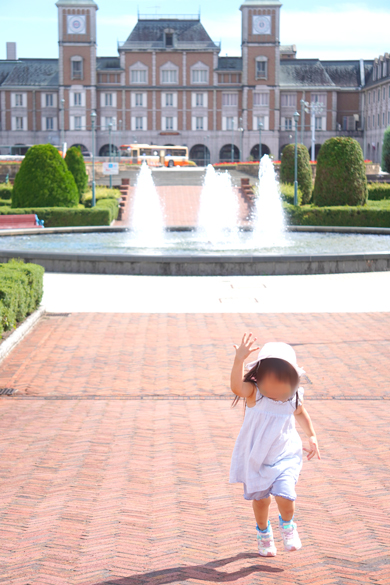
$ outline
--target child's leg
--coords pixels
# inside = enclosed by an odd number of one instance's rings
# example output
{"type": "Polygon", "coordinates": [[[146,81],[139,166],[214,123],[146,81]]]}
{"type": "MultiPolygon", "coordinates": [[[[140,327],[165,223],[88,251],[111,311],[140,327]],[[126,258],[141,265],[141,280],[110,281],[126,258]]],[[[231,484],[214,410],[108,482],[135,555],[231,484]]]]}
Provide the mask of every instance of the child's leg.
{"type": "Polygon", "coordinates": [[[268,523],[269,512],[269,508],[271,503],[271,496],[267,496],[269,497],[258,500],[253,500],[252,503],[253,508],[256,521],[258,526],[261,531],[267,529],[268,523]]]}
{"type": "Polygon", "coordinates": [[[275,498],[281,517],[284,522],[289,522],[293,518],[295,509],[295,502],[285,498],[279,496],[275,496],[275,498]]]}

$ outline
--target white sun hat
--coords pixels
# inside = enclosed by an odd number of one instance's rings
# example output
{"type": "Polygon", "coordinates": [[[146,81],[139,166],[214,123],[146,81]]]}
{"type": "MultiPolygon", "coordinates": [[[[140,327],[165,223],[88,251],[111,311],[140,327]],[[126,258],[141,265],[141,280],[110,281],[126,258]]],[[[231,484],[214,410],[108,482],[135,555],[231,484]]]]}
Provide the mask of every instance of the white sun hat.
{"type": "Polygon", "coordinates": [[[287,362],[292,365],[298,374],[300,376],[305,373],[304,369],[299,367],[297,363],[296,355],[294,349],[289,345],[285,343],[281,342],[267,342],[261,349],[256,360],[247,364],[246,369],[250,370],[259,362],[264,359],[270,358],[274,358],[281,359],[287,362]]]}

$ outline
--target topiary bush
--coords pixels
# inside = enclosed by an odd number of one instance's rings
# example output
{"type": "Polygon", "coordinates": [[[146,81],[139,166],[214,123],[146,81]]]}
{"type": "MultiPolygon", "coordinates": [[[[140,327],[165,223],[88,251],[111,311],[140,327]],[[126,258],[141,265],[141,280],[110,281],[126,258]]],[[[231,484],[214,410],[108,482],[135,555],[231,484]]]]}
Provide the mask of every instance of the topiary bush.
{"type": "MultiPolygon", "coordinates": [[[[312,178],[312,174],[308,149],[302,144],[297,144],[298,166],[298,182],[299,188],[302,194],[302,203],[306,204],[310,202],[312,195],[313,185],[312,178]]],[[[295,175],[295,144],[287,144],[283,150],[282,154],[280,170],[280,181],[283,183],[293,184],[295,175]]]]}
{"type": "Polygon", "coordinates": [[[368,199],[372,201],[379,201],[386,200],[390,199],[390,184],[386,183],[372,183],[368,185],[368,199]]]}
{"type": "Polygon", "coordinates": [[[383,172],[385,172],[390,173],[390,127],[388,127],[385,131],[384,133],[382,151],[382,155],[381,168],[383,172]]]}
{"type": "Polygon", "coordinates": [[[78,189],[79,197],[80,202],[82,197],[82,196],[86,189],[88,184],[88,177],[83,156],[80,147],[72,146],[67,151],[65,158],[66,165],[73,176],[78,189]]]}
{"type": "Polygon", "coordinates": [[[12,207],[76,207],[79,202],[79,193],[74,179],[66,164],[55,147],[49,144],[42,144],[30,147],[16,175],[12,195],[12,207]]]}
{"type": "Polygon", "coordinates": [[[346,137],[335,137],[326,140],[320,149],[318,156],[316,178],[313,194],[314,204],[318,206],[337,206],[344,205],[353,206],[365,204],[368,196],[367,181],[363,153],[360,145],[355,139],[346,137]]]}
{"type": "MultiPolygon", "coordinates": [[[[280,187],[280,191],[282,200],[287,203],[292,204],[294,203],[294,186],[290,184],[281,184],[280,187]]],[[[302,193],[299,187],[298,189],[298,205],[302,205],[302,193]]]]}

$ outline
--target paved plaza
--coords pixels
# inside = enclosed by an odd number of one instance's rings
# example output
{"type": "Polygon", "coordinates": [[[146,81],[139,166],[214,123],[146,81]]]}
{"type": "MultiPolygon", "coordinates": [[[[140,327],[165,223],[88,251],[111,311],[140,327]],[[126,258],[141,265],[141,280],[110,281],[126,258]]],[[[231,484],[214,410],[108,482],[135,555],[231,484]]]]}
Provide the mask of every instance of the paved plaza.
{"type": "MultiPolygon", "coordinates": [[[[0,460],[1,493],[0,506],[0,583],[15,585],[149,585],[209,583],[319,585],[390,584],[390,533],[388,527],[390,487],[389,438],[390,416],[389,366],[390,328],[389,273],[305,277],[160,278],[46,274],[44,303],[48,313],[2,364],[0,387],[16,389],[15,395],[0,398],[1,451],[0,460]],[[270,559],[258,557],[252,506],[242,498],[242,485],[228,483],[231,453],[243,418],[242,405],[232,410],[229,377],[233,347],[246,329],[254,332],[262,343],[272,338],[292,344],[306,373],[304,383],[307,407],[315,424],[323,460],[305,461],[299,482],[296,518],[304,548],[294,553],[284,553],[280,537],[276,534],[277,557],[270,559]]],[[[273,502],[270,520],[277,529],[277,509],[273,502]]]]}

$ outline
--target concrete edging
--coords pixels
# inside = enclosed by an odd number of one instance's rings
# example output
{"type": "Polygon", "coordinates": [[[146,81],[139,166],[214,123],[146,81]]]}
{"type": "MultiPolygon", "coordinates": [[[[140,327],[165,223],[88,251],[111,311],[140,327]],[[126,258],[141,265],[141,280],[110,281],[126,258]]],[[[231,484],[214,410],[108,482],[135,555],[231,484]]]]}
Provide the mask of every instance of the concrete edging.
{"type": "Polygon", "coordinates": [[[86,254],[68,253],[26,252],[22,250],[0,250],[0,262],[6,262],[11,258],[18,258],[41,265],[49,272],[60,273],[107,274],[138,275],[175,276],[289,275],[302,275],[382,271],[390,271],[390,252],[333,255],[333,254],[304,255],[232,256],[205,255],[189,256],[183,255],[149,256],[101,254],[86,254]]]}
{"type": "Polygon", "coordinates": [[[35,326],[45,313],[46,311],[44,307],[40,306],[37,310],[27,317],[23,323],[16,329],[12,333],[4,342],[0,344],[0,364],[9,354],[23,339],[35,326]]]}

